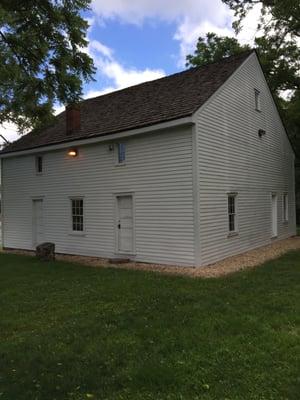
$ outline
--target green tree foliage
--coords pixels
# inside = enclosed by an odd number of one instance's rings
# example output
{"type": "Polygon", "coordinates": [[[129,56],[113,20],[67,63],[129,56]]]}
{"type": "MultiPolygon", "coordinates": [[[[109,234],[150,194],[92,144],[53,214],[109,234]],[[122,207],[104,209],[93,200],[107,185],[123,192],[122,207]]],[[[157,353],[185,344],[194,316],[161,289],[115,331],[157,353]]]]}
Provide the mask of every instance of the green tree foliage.
{"type": "Polygon", "coordinates": [[[196,49],[193,55],[187,55],[186,60],[186,66],[201,66],[213,62],[218,61],[224,58],[229,56],[238,54],[251,49],[249,45],[241,45],[236,38],[230,37],[224,37],[218,36],[214,33],[210,32],[206,34],[206,38],[199,37],[198,41],[196,45],[196,49]]]}
{"type": "Polygon", "coordinates": [[[236,20],[233,25],[237,33],[242,27],[243,20],[251,9],[255,6],[261,6],[261,15],[257,27],[264,34],[256,38],[256,44],[264,70],[268,79],[271,89],[276,96],[284,115],[291,137],[295,142],[297,132],[298,136],[297,141],[300,141],[300,92],[300,50],[299,46],[300,38],[300,0],[221,0],[226,4],[235,12],[236,20]],[[281,97],[282,91],[289,91],[290,95],[289,99],[285,100],[281,97]]]}
{"type": "Polygon", "coordinates": [[[212,32],[208,32],[205,38],[199,37],[194,54],[189,54],[186,58],[186,67],[192,66],[197,67],[213,62],[222,60],[223,58],[238,54],[251,49],[249,45],[241,45],[238,40],[232,37],[226,36],[219,36],[212,32]]]}
{"type": "Polygon", "coordinates": [[[0,123],[11,122],[16,124],[20,131],[30,128],[37,128],[51,119],[54,104],[58,102],[64,104],[78,101],[82,94],[82,82],[91,80],[95,71],[92,59],[84,52],[87,42],[85,38],[88,25],[86,21],[82,18],[81,13],[89,8],[90,0],[1,0],[0,8],[0,123]]]}
{"type": "Polygon", "coordinates": [[[257,5],[261,6],[261,18],[258,27],[263,29],[266,34],[278,35],[282,38],[289,34],[292,38],[300,37],[300,4],[299,0],[221,0],[226,4],[234,11],[237,18],[233,25],[237,32],[241,29],[243,20],[247,14],[253,7],[257,5]]]}

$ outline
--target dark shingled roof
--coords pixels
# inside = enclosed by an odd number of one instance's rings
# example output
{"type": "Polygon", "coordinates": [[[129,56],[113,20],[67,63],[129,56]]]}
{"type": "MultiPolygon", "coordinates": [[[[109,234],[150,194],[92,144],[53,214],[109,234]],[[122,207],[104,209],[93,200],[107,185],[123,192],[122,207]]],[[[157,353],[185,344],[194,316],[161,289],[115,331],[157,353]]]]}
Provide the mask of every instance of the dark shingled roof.
{"type": "Polygon", "coordinates": [[[232,74],[242,63],[249,56],[250,52],[246,52],[239,55],[229,57],[217,62],[194,68],[169,76],[90,99],[85,100],[80,103],[81,121],[81,130],[67,137],[66,132],[65,111],[57,116],[54,124],[38,132],[31,132],[3,149],[1,153],[13,152],[66,142],[75,140],[107,135],[131,129],[143,127],[192,115],[197,109],[207,101],[210,97],[232,74]]]}

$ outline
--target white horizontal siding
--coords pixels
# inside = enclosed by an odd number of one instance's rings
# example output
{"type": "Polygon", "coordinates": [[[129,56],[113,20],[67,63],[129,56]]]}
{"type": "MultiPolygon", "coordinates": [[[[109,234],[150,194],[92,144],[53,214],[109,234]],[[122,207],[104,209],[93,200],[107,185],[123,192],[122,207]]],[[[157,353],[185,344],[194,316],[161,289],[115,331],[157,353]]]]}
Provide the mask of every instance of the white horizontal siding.
{"type": "Polygon", "coordinates": [[[79,157],[72,159],[68,158],[64,149],[44,154],[44,174],[37,177],[34,168],[34,155],[3,159],[4,207],[5,212],[4,225],[4,243],[5,247],[32,249],[32,197],[44,196],[45,240],[55,242],[57,252],[97,256],[110,257],[115,255],[115,213],[114,193],[135,192],[135,202],[136,259],[140,261],[194,265],[194,255],[192,181],[192,139],[190,127],[126,139],[126,166],[115,166],[115,153],[109,151],[107,143],[79,147],[79,157]],[[84,196],[85,220],[85,236],[70,235],[70,200],[71,196],[84,196]]]}
{"type": "Polygon", "coordinates": [[[200,236],[201,264],[205,265],[221,259],[271,242],[271,192],[278,193],[278,238],[284,238],[295,234],[294,162],[294,155],[255,55],[253,54],[213,98],[197,113],[198,173],[200,236]],[[238,192],[238,236],[228,237],[227,195],[229,191],[238,192]],[[289,193],[289,224],[283,222],[283,192],[289,193]],[[261,93],[262,112],[255,111],[254,88],[259,89],[261,93]],[[266,136],[259,138],[258,129],[266,129],[266,136]]]}

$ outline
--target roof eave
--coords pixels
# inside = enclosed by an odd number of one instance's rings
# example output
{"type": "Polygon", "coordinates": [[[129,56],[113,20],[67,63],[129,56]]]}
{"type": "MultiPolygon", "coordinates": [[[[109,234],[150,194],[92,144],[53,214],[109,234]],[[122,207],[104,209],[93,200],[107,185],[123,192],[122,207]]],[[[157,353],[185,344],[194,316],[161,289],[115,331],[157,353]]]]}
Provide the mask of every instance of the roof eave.
{"type": "Polygon", "coordinates": [[[62,142],[54,143],[42,146],[37,146],[32,148],[28,148],[23,150],[19,150],[0,153],[0,158],[6,158],[46,152],[67,148],[75,146],[82,146],[97,143],[111,141],[132,136],[139,135],[146,133],[153,133],[167,129],[185,126],[190,126],[194,125],[193,116],[192,114],[181,118],[178,118],[147,126],[126,130],[121,131],[114,133],[110,133],[98,135],[94,135],[91,137],[83,138],[79,138],[62,142]]]}

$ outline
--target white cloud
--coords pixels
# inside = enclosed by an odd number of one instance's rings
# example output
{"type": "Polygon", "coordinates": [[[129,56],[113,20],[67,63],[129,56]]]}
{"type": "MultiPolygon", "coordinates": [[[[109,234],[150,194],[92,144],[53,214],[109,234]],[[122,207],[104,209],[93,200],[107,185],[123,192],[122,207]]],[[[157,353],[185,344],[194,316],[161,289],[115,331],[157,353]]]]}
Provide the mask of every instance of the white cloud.
{"type": "Polygon", "coordinates": [[[63,105],[58,106],[58,105],[54,107],[54,115],[58,115],[59,114],[65,110],[65,106],[63,105]]]}
{"type": "Polygon", "coordinates": [[[213,32],[219,35],[224,36],[232,36],[232,31],[227,27],[222,28],[214,25],[208,21],[204,21],[203,23],[197,24],[192,25],[188,19],[178,26],[177,32],[175,33],[174,38],[179,41],[180,45],[180,50],[179,61],[178,63],[181,67],[185,65],[186,57],[189,54],[193,54],[195,50],[197,41],[200,36],[205,36],[209,32],[213,32]]]}
{"type": "Polygon", "coordinates": [[[91,90],[87,92],[84,96],[85,99],[87,99],[103,95],[111,92],[116,90],[116,88],[111,86],[112,87],[107,87],[102,90],[91,90]]]}
{"type": "Polygon", "coordinates": [[[247,15],[242,24],[242,28],[241,32],[237,35],[237,37],[241,43],[253,45],[255,37],[258,33],[257,26],[259,22],[261,11],[261,6],[260,4],[256,4],[253,8],[247,15]]]}
{"type": "MultiPolygon", "coordinates": [[[[18,130],[15,124],[11,123],[2,123],[4,124],[0,125],[0,134],[4,136],[6,140],[10,142],[14,141],[19,138],[18,130]]],[[[0,146],[5,143],[5,139],[4,141],[3,138],[0,137],[0,146]]]]}
{"type": "Polygon", "coordinates": [[[88,33],[92,30],[95,24],[95,17],[91,16],[93,17],[87,17],[85,18],[88,23],[88,33]]]}
{"type": "Polygon", "coordinates": [[[117,89],[128,87],[137,84],[147,81],[149,81],[160,78],[166,74],[161,70],[156,70],[148,69],[140,70],[132,68],[126,68],[122,66],[122,65],[115,61],[104,61],[102,64],[102,73],[108,77],[108,78],[112,79],[117,89]]]}
{"type": "MultiPolygon", "coordinates": [[[[7,141],[12,142],[20,138],[22,136],[18,133],[18,129],[16,125],[12,123],[6,122],[1,125],[0,126],[0,133],[4,136],[7,141]]],[[[57,115],[65,109],[65,106],[58,106],[54,107],[54,114],[57,115]]],[[[4,139],[0,137],[0,146],[5,143],[4,139]]]]}
{"type": "Polygon", "coordinates": [[[123,22],[134,24],[141,24],[148,19],[153,18],[175,23],[177,27],[176,32],[174,32],[174,39],[179,41],[180,51],[179,57],[181,66],[185,64],[185,57],[194,50],[198,37],[209,31],[213,31],[220,34],[232,34],[231,30],[232,14],[228,7],[224,5],[221,0],[163,0],[112,0],[108,1],[104,0],[93,0],[92,5],[95,15],[102,20],[109,19],[117,19],[123,22]]]}
{"type": "Polygon", "coordinates": [[[166,75],[162,69],[138,69],[131,67],[126,67],[116,60],[113,55],[113,50],[104,45],[100,42],[96,40],[92,40],[89,44],[87,51],[89,55],[93,58],[94,62],[98,69],[99,81],[103,80],[103,78],[108,79],[110,82],[109,86],[99,90],[93,90],[87,93],[86,97],[92,97],[92,94],[99,95],[134,85],[144,82],[160,78],[166,75]]]}
{"type": "Polygon", "coordinates": [[[217,20],[222,17],[219,13],[226,8],[219,0],[163,0],[165,1],[157,0],[93,0],[92,4],[92,8],[96,15],[97,15],[103,19],[114,19],[118,18],[128,23],[140,24],[147,18],[158,18],[169,21],[179,20],[187,16],[192,20],[196,18],[199,20],[200,16],[204,20],[206,16],[213,16],[217,20]]]}
{"type": "Polygon", "coordinates": [[[91,54],[94,50],[95,51],[101,54],[111,60],[113,57],[113,50],[108,47],[99,41],[97,40],[91,40],[89,43],[89,51],[91,54]]]}
{"type": "MultiPolygon", "coordinates": [[[[179,42],[179,65],[184,66],[186,55],[194,51],[197,40],[199,36],[203,36],[208,32],[214,32],[220,35],[226,35],[233,36],[234,32],[231,26],[234,19],[233,12],[220,0],[156,0],[93,0],[92,7],[96,18],[102,21],[110,19],[117,19],[123,22],[127,23],[140,25],[148,19],[157,19],[175,23],[177,27],[173,38],[179,42]]],[[[255,6],[255,9],[251,12],[245,21],[243,30],[238,37],[244,43],[253,43],[260,10],[260,6],[255,6]]]]}

